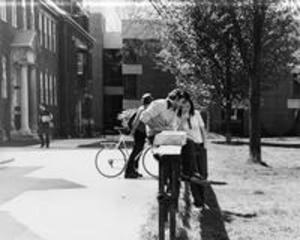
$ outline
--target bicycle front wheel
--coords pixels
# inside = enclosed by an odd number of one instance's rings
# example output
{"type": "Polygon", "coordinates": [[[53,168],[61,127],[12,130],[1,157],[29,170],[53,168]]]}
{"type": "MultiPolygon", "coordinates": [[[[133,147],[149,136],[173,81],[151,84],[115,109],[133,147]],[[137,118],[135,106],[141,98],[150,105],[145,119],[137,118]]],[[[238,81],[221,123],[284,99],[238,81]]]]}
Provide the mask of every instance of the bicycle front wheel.
{"type": "Polygon", "coordinates": [[[125,170],[126,164],[126,156],[122,150],[118,148],[111,149],[109,148],[101,148],[97,153],[95,157],[95,166],[99,173],[105,177],[109,178],[113,178],[118,176],[125,170]]]}
{"type": "Polygon", "coordinates": [[[158,178],[159,172],[159,164],[158,162],[153,155],[152,148],[153,147],[148,147],[144,152],[142,157],[142,161],[144,169],[146,172],[146,173],[155,178],[158,178]]]}

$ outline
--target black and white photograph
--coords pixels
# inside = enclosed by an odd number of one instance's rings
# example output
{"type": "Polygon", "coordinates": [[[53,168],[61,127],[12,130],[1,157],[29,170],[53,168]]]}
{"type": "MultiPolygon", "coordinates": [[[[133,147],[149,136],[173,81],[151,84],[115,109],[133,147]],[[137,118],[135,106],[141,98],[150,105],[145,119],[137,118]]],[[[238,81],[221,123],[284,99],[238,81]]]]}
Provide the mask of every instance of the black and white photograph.
{"type": "Polygon", "coordinates": [[[300,0],[0,0],[0,240],[300,240],[300,0]]]}

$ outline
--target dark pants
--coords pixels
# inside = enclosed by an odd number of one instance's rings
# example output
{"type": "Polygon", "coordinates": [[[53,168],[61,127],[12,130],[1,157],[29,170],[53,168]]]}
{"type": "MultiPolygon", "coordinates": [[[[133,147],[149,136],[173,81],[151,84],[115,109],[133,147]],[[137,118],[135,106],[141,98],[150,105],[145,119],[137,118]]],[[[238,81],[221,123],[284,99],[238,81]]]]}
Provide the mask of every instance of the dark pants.
{"type": "Polygon", "coordinates": [[[48,127],[41,127],[39,130],[38,134],[41,141],[41,147],[42,147],[46,145],[46,147],[49,147],[50,141],[50,128],[48,127]]]}
{"type": "MultiPolygon", "coordinates": [[[[184,175],[190,176],[194,173],[200,173],[203,177],[207,178],[207,168],[206,157],[205,159],[201,156],[203,156],[203,151],[205,151],[203,144],[198,144],[190,140],[188,140],[186,145],[182,147],[182,171],[184,175]]],[[[191,183],[191,191],[195,202],[204,202],[204,187],[200,185],[193,183],[191,183]]]]}
{"type": "Polygon", "coordinates": [[[145,133],[140,131],[136,131],[134,134],[134,144],[133,149],[130,155],[127,166],[125,174],[131,174],[137,171],[138,167],[138,163],[140,156],[137,159],[137,157],[143,150],[146,138],[146,134],[145,133]]]}

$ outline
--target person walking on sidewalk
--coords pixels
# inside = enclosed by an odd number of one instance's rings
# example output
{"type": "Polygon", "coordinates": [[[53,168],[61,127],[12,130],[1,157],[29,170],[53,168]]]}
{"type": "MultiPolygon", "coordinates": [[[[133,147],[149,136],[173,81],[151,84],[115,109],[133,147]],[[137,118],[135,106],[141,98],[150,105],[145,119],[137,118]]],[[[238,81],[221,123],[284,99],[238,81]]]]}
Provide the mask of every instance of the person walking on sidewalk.
{"type": "Polygon", "coordinates": [[[140,117],[143,111],[145,111],[149,105],[152,101],[152,97],[150,93],[147,93],[142,96],[141,102],[142,100],[142,105],[140,106],[135,114],[132,124],[131,131],[131,135],[133,136],[134,140],[134,144],[133,149],[130,155],[127,166],[125,172],[125,178],[135,178],[142,177],[142,173],[141,175],[138,171],[139,156],[137,159],[137,157],[142,151],[143,150],[146,139],[146,128],[144,123],[140,121],[140,117]]]}
{"type": "Polygon", "coordinates": [[[40,108],[38,120],[38,134],[41,141],[41,148],[45,146],[48,148],[49,148],[50,142],[50,129],[53,118],[53,116],[51,112],[46,109],[45,105],[43,105],[41,104],[39,108],[40,108]]]}
{"type": "Polygon", "coordinates": [[[181,108],[178,113],[179,121],[179,126],[178,130],[185,131],[187,134],[187,143],[183,146],[182,151],[182,175],[186,180],[190,181],[191,190],[194,200],[194,205],[197,207],[204,207],[204,191],[205,189],[202,183],[205,183],[208,175],[207,172],[206,144],[206,133],[204,123],[199,111],[194,109],[194,104],[187,93],[186,101],[181,108]]]}

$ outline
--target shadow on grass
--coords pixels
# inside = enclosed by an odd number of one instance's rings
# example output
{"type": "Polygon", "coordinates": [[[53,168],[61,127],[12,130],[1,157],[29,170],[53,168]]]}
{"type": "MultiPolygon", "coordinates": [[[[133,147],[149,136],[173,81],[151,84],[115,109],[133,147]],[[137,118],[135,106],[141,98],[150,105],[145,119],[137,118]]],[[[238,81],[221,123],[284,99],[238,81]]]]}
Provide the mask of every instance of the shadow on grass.
{"type": "MultiPolygon", "coordinates": [[[[261,146],[270,147],[290,148],[300,148],[300,143],[291,143],[285,142],[287,143],[277,142],[279,143],[273,142],[263,142],[262,141],[261,146]]],[[[249,142],[247,141],[233,141],[230,143],[225,142],[227,141],[212,141],[212,143],[216,144],[229,145],[234,146],[249,145],[249,142]]]]}
{"type": "Polygon", "coordinates": [[[208,182],[212,185],[226,185],[229,183],[220,181],[214,181],[212,180],[208,182]]]}
{"type": "Polygon", "coordinates": [[[201,234],[201,240],[229,240],[229,238],[226,229],[225,230],[224,218],[217,199],[216,195],[213,190],[212,186],[207,186],[205,192],[205,203],[206,207],[202,210],[202,214],[199,215],[201,234]]]}
{"type": "Polygon", "coordinates": [[[251,219],[257,217],[257,214],[255,213],[245,213],[247,214],[233,212],[229,211],[224,211],[223,210],[222,215],[224,221],[229,223],[233,221],[235,217],[236,218],[251,219]]]}
{"type": "Polygon", "coordinates": [[[40,141],[36,139],[31,139],[29,140],[25,140],[27,141],[23,140],[23,141],[21,140],[10,141],[4,142],[0,142],[0,147],[26,147],[28,146],[40,144],[40,141]]]}

